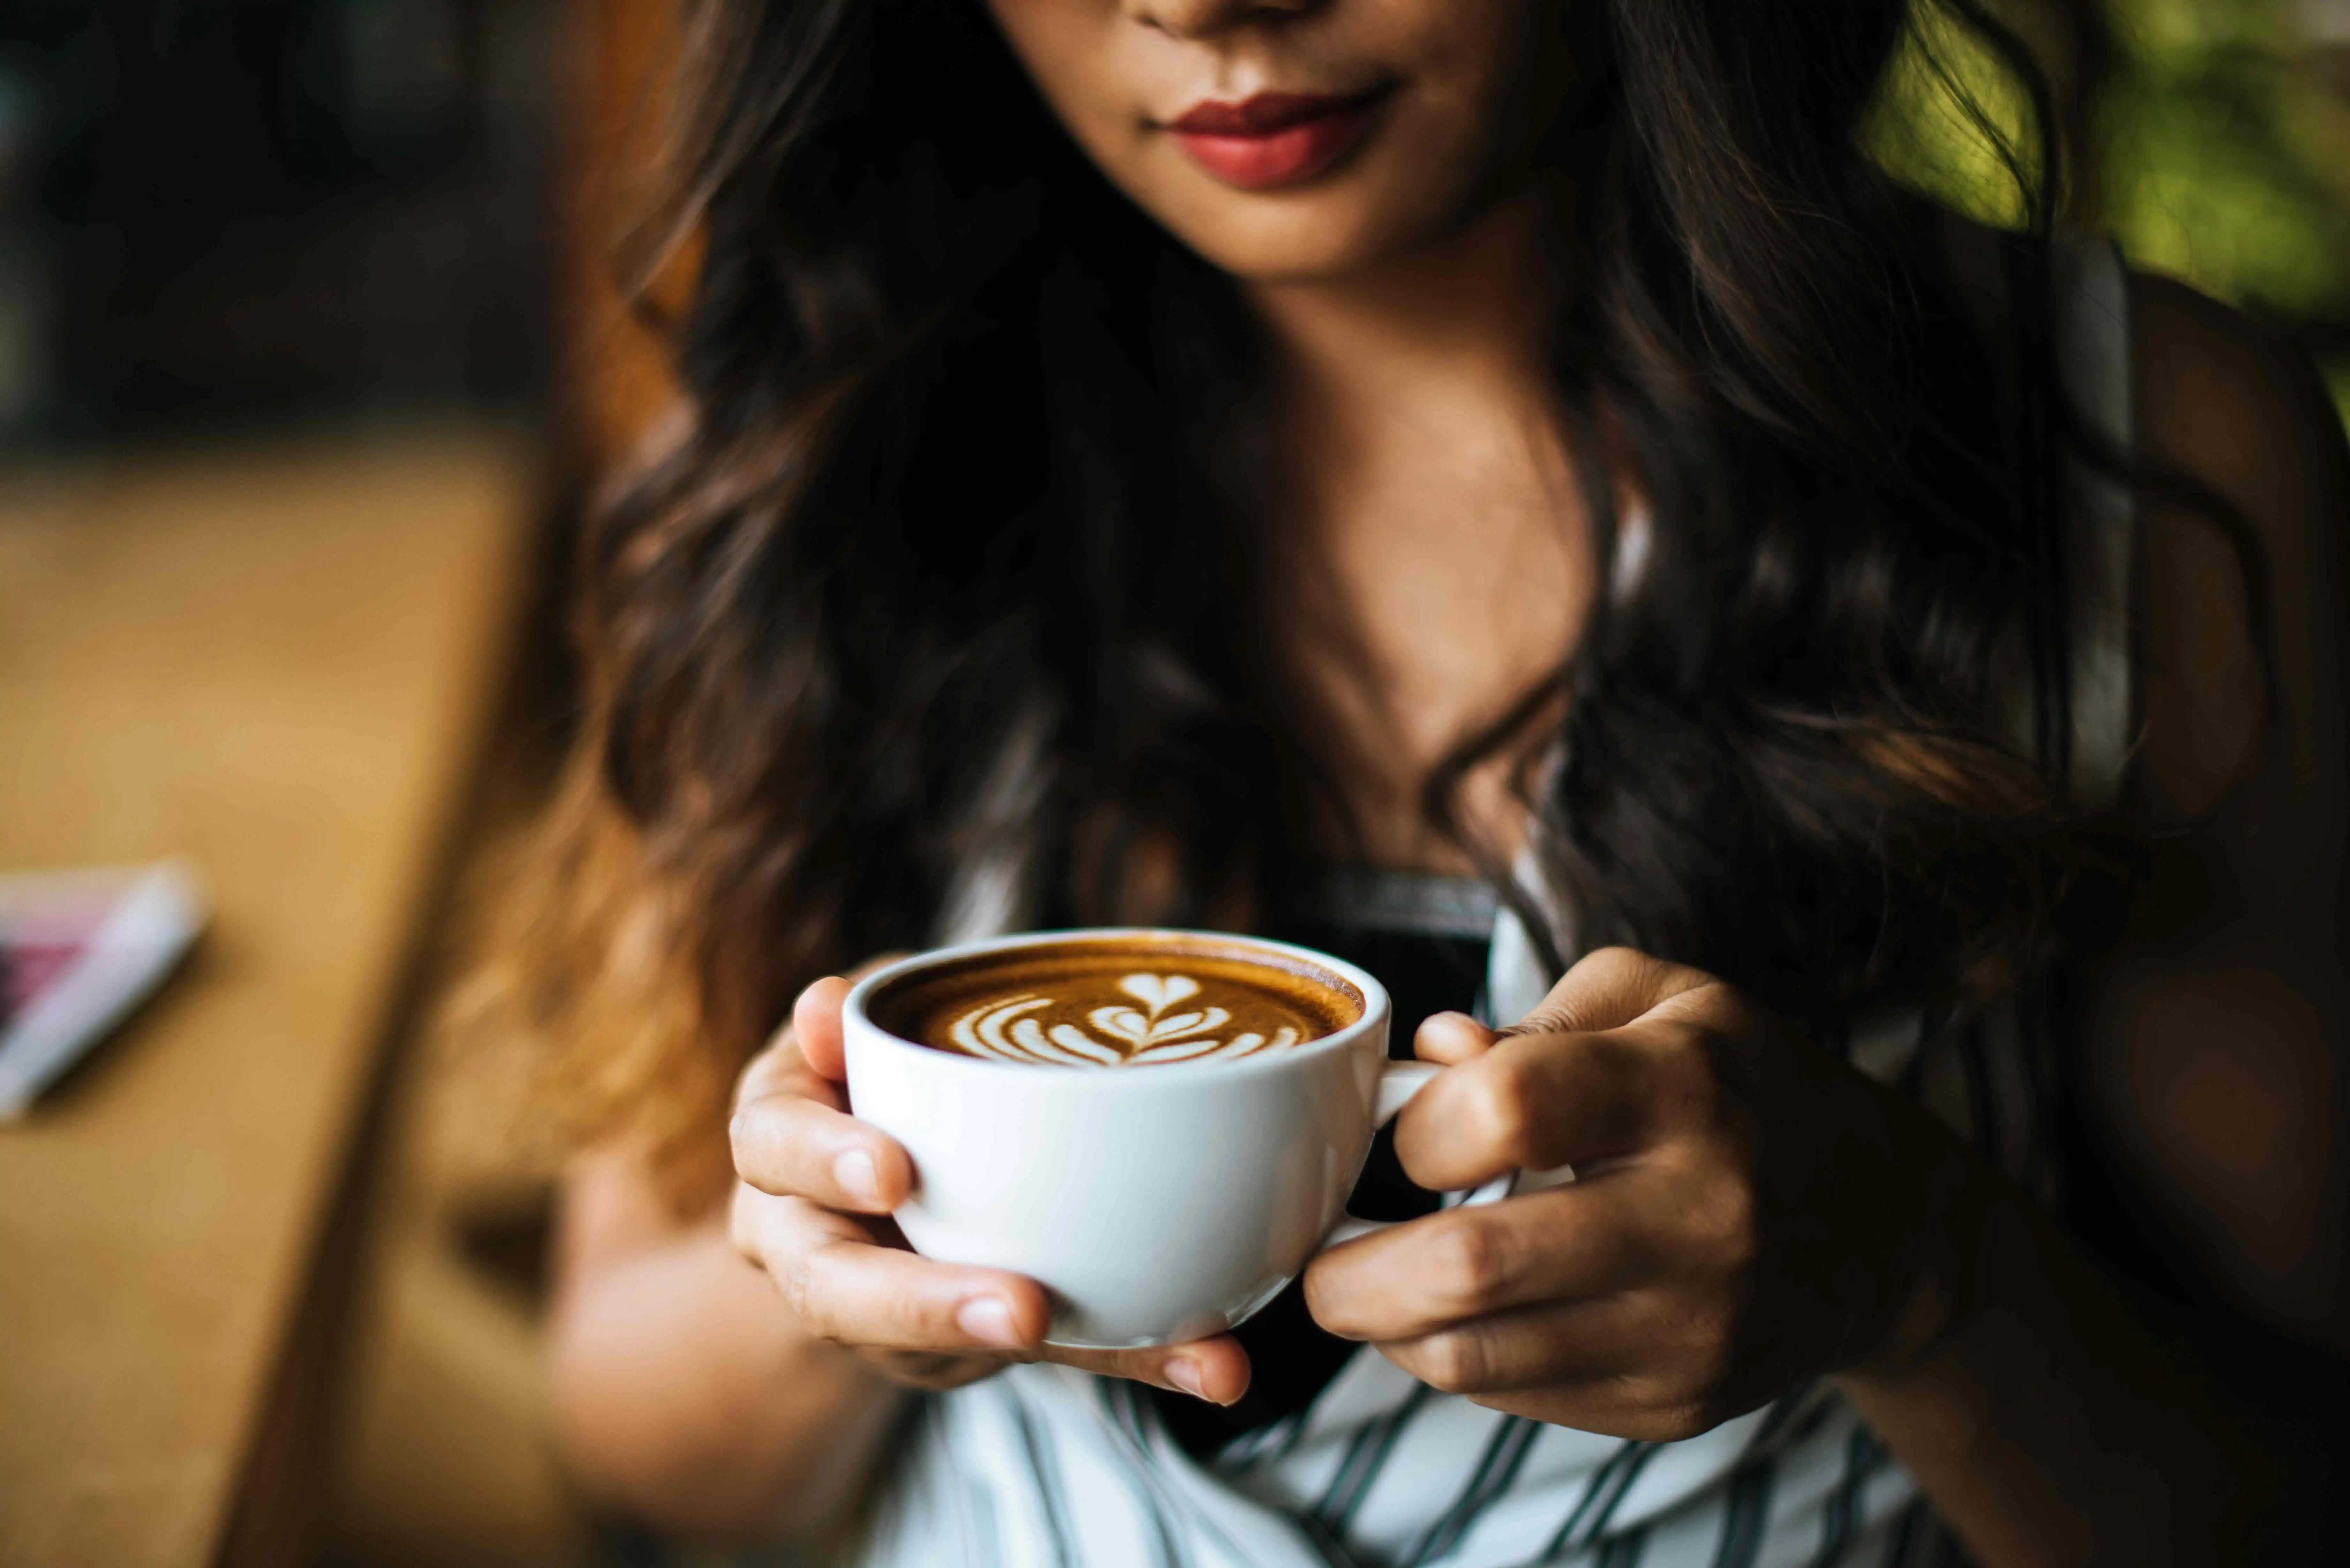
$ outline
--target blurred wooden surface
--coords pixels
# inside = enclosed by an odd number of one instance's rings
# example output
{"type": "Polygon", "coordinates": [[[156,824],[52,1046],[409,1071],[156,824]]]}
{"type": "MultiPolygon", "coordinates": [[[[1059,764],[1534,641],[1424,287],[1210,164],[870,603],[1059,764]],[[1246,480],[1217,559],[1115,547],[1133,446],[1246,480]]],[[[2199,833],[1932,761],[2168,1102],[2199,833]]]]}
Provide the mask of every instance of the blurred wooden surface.
{"type": "Polygon", "coordinates": [[[536,443],[518,431],[442,433],[127,458],[0,478],[0,865],[26,867],[188,855],[213,890],[216,922],[186,971],[0,1144],[0,1564],[201,1564],[216,1553],[373,1075],[383,1028],[500,676],[536,500],[536,443]]]}
{"type": "MultiPolygon", "coordinates": [[[[384,1122],[365,1189],[349,1207],[359,1253],[330,1354],[324,1561],[334,1568],[566,1568],[588,1559],[586,1516],[562,1477],[547,1426],[536,1267],[556,1152],[530,1136],[528,1054],[483,1021],[444,1038],[444,1004],[477,957],[481,918],[494,907],[510,842],[543,806],[578,699],[558,630],[565,605],[541,602],[528,622],[516,681],[460,850],[462,885],[443,921],[383,1104],[384,1122]]],[[[598,486],[622,468],[680,395],[660,333],[620,297],[628,236],[654,206],[671,109],[666,82],[681,43],[677,0],[592,0],[574,8],[557,63],[563,111],[550,262],[560,368],[551,410],[569,488],[553,524],[573,528],[598,486]]],[[[650,309],[672,318],[689,306],[699,247],[688,242],[655,280],[650,309]]]]}

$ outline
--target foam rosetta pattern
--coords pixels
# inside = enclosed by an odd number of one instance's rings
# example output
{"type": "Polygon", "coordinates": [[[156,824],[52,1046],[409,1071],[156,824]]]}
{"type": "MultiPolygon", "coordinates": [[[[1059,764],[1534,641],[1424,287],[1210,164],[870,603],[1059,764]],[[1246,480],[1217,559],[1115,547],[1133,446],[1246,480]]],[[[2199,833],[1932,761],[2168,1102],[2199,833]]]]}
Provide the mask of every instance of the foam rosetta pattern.
{"type": "Polygon", "coordinates": [[[1033,992],[990,1000],[955,1017],[950,1031],[954,1046],[972,1055],[1022,1064],[1116,1067],[1234,1058],[1284,1049],[1298,1043],[1300,1031],[1288,1025],[1267,1031],[1232,1028],[1232,1011],[1204,1002],[1201,982],[1189,975],[1135,973],[1120,978],[1116,986],[1131,1002],[1115,1002],[1084,1011],[1081,1023],[1065,1019],[1049,1024],[1036,1014],[1066,1012],[1063,998],[1033,992]]]}

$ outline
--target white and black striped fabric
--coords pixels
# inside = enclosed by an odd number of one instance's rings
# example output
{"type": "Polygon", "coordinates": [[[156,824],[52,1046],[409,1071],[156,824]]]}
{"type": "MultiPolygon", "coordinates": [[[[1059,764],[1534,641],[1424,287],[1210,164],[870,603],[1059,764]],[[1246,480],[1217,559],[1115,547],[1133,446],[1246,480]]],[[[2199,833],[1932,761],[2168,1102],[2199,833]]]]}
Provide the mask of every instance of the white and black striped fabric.
{"type": "MultiPolygon", "coordinates": [[[[877,1568],[1529,1568],[1539,1563],[1619,1568],[1908,1568],[1964,1561],[1908,1476],[1832,1389],[1812,1386],[1687,1442],[1636,1443],[1533,1422],[1437,1394],[1364,1349],[1306,1408],[1198,1462],[1170,1438],[1136,1387],[1053,1366],[1026,1366],[919,1404],[895,1449],[853,1561],[877,1568]]],[[[1906,1088],[2039,1192],[2053,1192],[2046,1052],[2032,1048],[2043,1011],[2029,992],[2011,1010],[1956,1031],[1913,1013],[1860,1022],[1835,1046],[1870,1075],[1906,1088]]],[[[2086,803],[2103,804],[2119,786],[2132,718],[2126,611],[2131,504],[2120,487],[2088,472],[2074,475],[2073,515],[2080,643],[2074,660],[2074,787],[2086,803]]],[[[2063,329],[2074,398],[2118,452],[2130,451],[2126,273],[2108,248],[2069,259],[2063,329]]],[[[1523,1016],[1551,984],[1516,919],[1461,884],[1437,890],[1370,877],[1342,900],[1367,918],[1449,935],[1492,919],[1487,999],[1496,1017],[1523,1016]]],[[[970,936],[1016,922],[1015,872],[983,867],[952,907],[986,913],[941,935],[970,936]]]]}
{"type": "Polygon", "coordinates": [[[1433,1393],[1375,1355],[1364,1355],[1296,1425],[1271,1429],[1205,1469],[1169,1440],[1133,1386],[1049,1366],[1027,1366],[924,1405],[910,1428],[862,1561],[975,1567],[1321,1568],[1347,1565],[1712,1564],[1723,1568],[1791,1568],[1817,1563],[1923,1564],[1957,1560],[1908,1481],[1843,1403],[1823,1390],[1804,1390],[1689,1442],[1628,1443],[1504,1415],[1433,1393]]]}

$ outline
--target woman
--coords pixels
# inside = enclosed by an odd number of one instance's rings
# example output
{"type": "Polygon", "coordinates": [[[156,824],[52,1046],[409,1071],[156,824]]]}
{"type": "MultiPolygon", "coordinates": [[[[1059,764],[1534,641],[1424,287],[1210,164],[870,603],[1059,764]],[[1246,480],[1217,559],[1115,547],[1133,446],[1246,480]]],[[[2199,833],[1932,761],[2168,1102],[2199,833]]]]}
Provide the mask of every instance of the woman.
{"type": "MultiPolygon", "coordinates": [[[[557,1405],[582,1475],[674,1531],[831,1540],[868,1563],[1807,1563],[2256,1562],[2292,1516],[2290,1472],[2186,1333],[2203,1323],[2342,1344],[2333,1065],[2341,1037],[2343,452],[2312,379],[2219,306],[2051,238],[2041,186],[2018,234],[1975,230],[1893,186],[1866,155],[1871,111],[1915,22],[1903,0],[837,0],[707,8],[673,217],[705,247],[675,346],[690,412],[592,539],[582,623],[593,697],[530,956],[598,1148],[567,1204],[555,1334],[557,1405]],[[1268,929],[1357,957],[1389,981],[1408,1048],[1446,1064],[1365,1179],[1400,1226],[1332,1251],[1239,1335],[1130,1355],[1055,1352],[1034,1282],[907,1252],[886,1218],[913,1178],[902,1150],[847,1114],[835,974],[883,952],[1021,925],[1145,920],[1268,929]],[[2183,1265],[2168,1305],[2091,1253],[2142,1215],[2183,1265]],[[1485,1208],[1437,1211],[1427,1193],[1569,1164],[1581,1179],[1485,1208]]],[[[1940,5],[2035,81],[2015,43],[1970,2],[1940,5]]]]}

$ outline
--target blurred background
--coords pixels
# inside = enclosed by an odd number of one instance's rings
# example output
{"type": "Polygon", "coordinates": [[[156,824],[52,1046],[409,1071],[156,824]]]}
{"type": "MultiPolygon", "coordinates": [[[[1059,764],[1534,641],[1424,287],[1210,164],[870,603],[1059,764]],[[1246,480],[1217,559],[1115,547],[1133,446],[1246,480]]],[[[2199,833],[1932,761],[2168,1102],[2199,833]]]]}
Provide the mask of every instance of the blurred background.
{"type": "Polygon", "coordinates": [[[158,2],[9,5],[0,51],[0,423],[17,444],[112,442],[433,405],[505,410],[540,402],[548,379],[547,186],[560,83],[549,65],[564,6],[520,0],[291,0],[265,5],[158,2]]]}
{"type": "MultiPolygon", "coordinates": [[[[628,210],[670,27],[664,0],[20,0],[0,7],[0,867],[213,846],[216,927],[192,971],[25,1133],[0,1127],[0,1241],[39,1240],[46,1278],[152,1286],[132,1241],[92,1263],[30,1211],[46,1172],[151,1157],[161,1189],[216,1194],[180,1218],[218,1226],[187,1267],[215,1281],[98,1325],[60,1321],[37,1283],[0,1287],[0,1345],[36,1330],[92,1359],[77,1382],[0,1376],[0,1562],[579,1563],[590,1534],[546,1448],[535,1354],[550,1171],[497,1052],[448,1047],[438,1029],[504,842],[543,792],[572,707],[557,619],[566,539],[596,481],[663,400],[658,360],[611,296],[608,243],[628,210]],[[141,1123],[132,1069],[159,1071],[174,1030],[233,1035],[253,1083],[284,1085],[267,1124],[181,1148],[164,1109],[141,1123]],[[204,1459],[182,1462],[163,1440],[79,1491],[10,1399],[109,1400],[204,1459]],[[165,1334],[206,1369],[151,1418],[101,1363],[165,1334]],[[261,1018],[298,992],[316,1033],[286,1044],[228,1018],[261,1018]],[[156,778],[186,779],[186,810],[149,804],[156,778]],[[188,648],[244,649],[185,670],[188,648]],[[336,869],[323,901],[297,877],[336,869]]],[[[2350,409],[2350,0],[2007,0],[2021,28],[2051,49],[2081,161],[2069,221],[2114,232],[2138,265],[2184,276],[2302,345],[2350,409]]],[[[1909,72],[1878,130],[1887,161],[1954,202],[2002,216],[1995,128],[2015,113],[1980,59],[1950,57],[1994,109],[1989,138],[1929,69],[1909,72]]],[[[121,1439],[93,1413],[73,1438],[93,1451],[121,1439]]]]}

